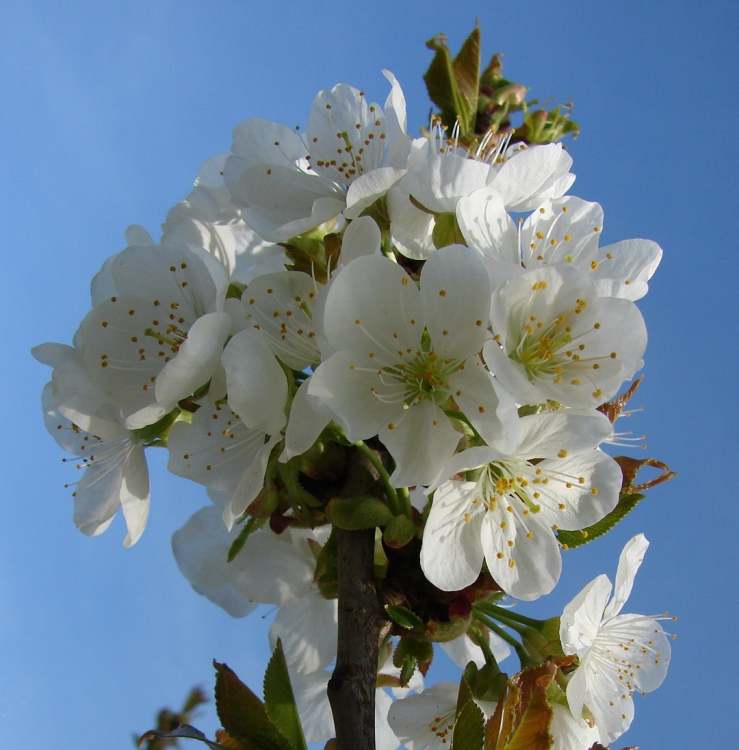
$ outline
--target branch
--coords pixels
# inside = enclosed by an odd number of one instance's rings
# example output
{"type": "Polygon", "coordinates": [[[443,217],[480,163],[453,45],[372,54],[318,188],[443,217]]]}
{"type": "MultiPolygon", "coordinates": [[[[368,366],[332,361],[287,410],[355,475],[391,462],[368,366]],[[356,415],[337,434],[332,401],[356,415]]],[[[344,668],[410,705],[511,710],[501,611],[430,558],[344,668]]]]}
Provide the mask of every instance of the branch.
{"type": "MultiPolygon", "coordinates": [[[[335,723],[337,750],[375,750],[375,698],[380,628],[384,621],[374,577],[375,530],[347,531],[336,528],[335,532],[337,545],[338,587],[338,641],[336,666],[328,685],[328,695],[335,723]]],[[[360,496],[376,485],[376,472],[366,458],[358,453],[353,453],[347,480],[341,494],[345,497],[360,496]]]]}

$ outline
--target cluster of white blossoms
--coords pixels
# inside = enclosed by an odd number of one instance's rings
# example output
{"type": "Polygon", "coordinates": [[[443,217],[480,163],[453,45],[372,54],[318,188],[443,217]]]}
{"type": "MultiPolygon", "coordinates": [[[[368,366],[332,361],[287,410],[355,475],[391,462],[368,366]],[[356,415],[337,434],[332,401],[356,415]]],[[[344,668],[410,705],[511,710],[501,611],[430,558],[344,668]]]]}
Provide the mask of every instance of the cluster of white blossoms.
{"type": "MultiPolygon", "coordinates": [[[[42,397],[47,426],[63,450],[73,454],[82,475],[73,490],[75,523],[87,535],[105,532],[120,506],[127,526],[126,546],[140,539],[150,510],[146,450],[166,446],[170,471],[204,486],[212,503],[195,514],[172,538],[177,564],[195,589],[235,617],[246,616],[261,602],[278,608],[269,637],[283,643],[308,741],[328,740],[335,733],[325,691],[337,642],[337,596],[317,572],[330,545],[331,523],[325,500],[311,486],[311,461],[329,445],[373,454],[393,517],[404,514],[415,525],[420,569],[444,602],[490,578],[486,593],[531,601],[552,591],[562,572],[560,531],[585,530],[615,510],[622,490],[622,469],[601,447],[615,439],[612,423],[599,409],[641,368],[648,334],[636,303],[662,257],[659,246],[643,239],[600,245],[604,213],[599,205],[567,194],[574,181],[571,158],[561,144],[530,145],[491,130],[467,146],[435,120],[419,139],[407,134],[404,94],[393,74],[384,71],[391,88],[383,107],[345,83],[316,94],[304,132],[256,118],[236,126],[230,153],[206,161],[189,196],[169,211],[158,242],[137,225],[126,231],[127,247],[107,261],[92,281],[92,305],[69,345],[42,344],[33,353],[53,371],[42,397]]],[[[606,576],[597,577],[563,610],[560,641],[571,666],[561,671],[563,701],[555,704],[549,730],[557,750],[578,750],[617,739],[632,723],[632,692],[654,690],[664,678],[671,651],[656,617],[619,614],[647,544],[640,535],[622,553],[613,600],[606,576]]],[[[389,657],[398,629],[387,634],[378,671],[377,743],[384,750],[404,745],[412,750],[449,747],[456,717],[458,685],[425,686],[418,668],[410,679],[389,657]]],[[[479,625],[476,636],[464,626],[440,645],[459,666],[497,663],[509,655],[511,634],[479,625]]],[[[496,702],[476,701],[486,718],[495,714],[496,702]]]]}

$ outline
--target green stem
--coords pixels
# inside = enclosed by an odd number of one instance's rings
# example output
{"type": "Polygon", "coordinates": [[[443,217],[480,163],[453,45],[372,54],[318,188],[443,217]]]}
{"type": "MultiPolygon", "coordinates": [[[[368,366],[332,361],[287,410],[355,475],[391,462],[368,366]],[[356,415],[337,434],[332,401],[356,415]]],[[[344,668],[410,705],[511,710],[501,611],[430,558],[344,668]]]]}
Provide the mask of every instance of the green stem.
{"type": "Polygon", "coordinates": [[[403,513],[401,504],[395,489],[390,482],[390,477],[381,460],[377,453],[367,446],[362,440],[354,442],[354,446],[363,454],[376,470],[384,486],[385,492],[389,506],[395,515],[399,515],[403,513]]]}
{"type": "Polygon", "coordinates": [[[510,621],[538,629],[543,625],[541,621],[520,614],[506,608],[503,608],[491,603],[484,602],[475,604],[482,609],[488,614],[498,619],[510,621]]]}
{"type": "Polygon", "coordinates": [[[403,511],[409,518],[413,517],[412,509],[412,505],[409,491],[407,487],[403,487],[398,489],[396,494],[400,499],[403,511]]]}
{"type": "Polygon", "coordinates": [[[522,666],[526,666],[530,660],[522,644],[495,622],[478,611],[475,617],[482,623],[510,645],[515,651],[522,666]]]}

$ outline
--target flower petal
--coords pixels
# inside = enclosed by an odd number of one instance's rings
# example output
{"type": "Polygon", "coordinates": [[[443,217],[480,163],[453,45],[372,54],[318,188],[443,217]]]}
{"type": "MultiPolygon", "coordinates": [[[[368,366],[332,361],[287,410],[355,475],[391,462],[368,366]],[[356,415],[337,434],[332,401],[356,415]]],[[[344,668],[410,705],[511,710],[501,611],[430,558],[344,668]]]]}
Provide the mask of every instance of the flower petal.
{"type": "Polygon", "coordinates": [[[353,260],[365,255],[376,255],[380,254],[381,238],[381,232],[375,221],[371,217],[365,216],[350,222],[343,235],[339,263],[340,268],[353,260]]]}
{"type": "Polygon", "coordinates": [[[449,481],[439,487],[435,492],[430,512],[424,529],[420,560],[424,574],[429,581],[444,591],[458,591],[473,583],[480,574],[484,557],[480,536],[480,505],[473,502],[478,496],[477,484],[470,482],[449,481]]]}
{"type": "Polygon", "coordinates": [[[138,541],[143,533],[148,519],[150,500],[148,469],[143,446],[137,444],[130,452],[123,471],[120,495],[121,508],[127,527],[127,534],[124,540],[124,547],[130,547],[138,541]]]}
{"type": "Polygon", "coordinates": [[[435,252],[424,265],[421,273],[420,292],[426,325],[430,334],[434,351],[440,355],[464,359],[479,352],[485,339],[489,337],[488,325],[491,291],[487,274],[479,255],[465,246],[452,245],[435,252]]]}
{"type": "Polygon", "coordinates": [[[357,219],[363,211],[385,195],[406,173],[405,169],[386,166],[388,167],[379,167],[357,177],[348,188],[346,199],[347,206],[343,214],[349,219],[357,219]]]}
{"type": "Polygon", "coordinates": [[[604,613],[604,618],[608,619],[619,614],[623,606],[629,597],[632,590],[635,577],[641,565],[649,545],[648,539],[641,532],[630,539],[620,553],[613,596],[604,613]]]}
{"type": "Polygon", "coordinates": [[[285,462],[296,456],[306,452],[315,442],[323,430],[332,419],[333,415],[330,409],[317,398],[308,394],[309,378],[299,386],[292,402],[285,437],[285,446],[280,458],[280,462],[285,462]]]}
{"type": "MultiPolygon", "coordinates": [[[[590,649],[598,633],[603,618],[603,614],[611,592],[611,584],[607,577],[602,573],[585,586],[565,607],[560,619],[560,638],[563,649],[566,654],[576,654],[581,657],[590,649]]],[[[580,716],[571,702],[574,714],[580,716]]]]}
{"type": "Polygon", "coordinates": [[[317,590],[282,605],[270,629],[269,638],[273,649],[278,639],[282,641],[289,668],[298,672],[309,673],[323,668],[336,658],[338,619],[337,599],[329,600],[322,597],[317,590]]]}
{"type": "Polygon", "coordinates": [[[527,601],[536,599],[552,590],[559,579],[561,571],[561,557],[558,542],[550,527],[540,515],[535,513],[524,514],[521,509],[511,504],[504,511],[499,500],[496,510],[485,514],[481,527],[481,540],[488,568],[492,576],[504,591],[513,597],[527,601]]]}
{"type": "Polygon", "coordinates": [[[272,435],[278,432],[285,423],[285,406],[287,395],[287,383],[285,375],[265,339],[258,331],[246,330],[237,334],[231,339],[223,352],[222,361],[226,373],[229,405],[249,428],[272,435]]]}
{"type": "Polygon", "coordinates": [[[218,367],[225,342],[230,332],[231,324],[230,318],[226,313],[214,312],[198,318],[189,329],[186,339],[175,356],[166,364],[156,377],[155,394],[158,403],[169,410],[180,400],[191,395],[200,387],[206,384],[218,367]]]}
{"type": "Polygon", "coordinates": [[[461,437],[453,428],[442,410],[431,402],[423,401],[408,408],[400,419],[384,425],[379,432],[380,439],[387,448],[395,462],[395,468],[390,479],[394,486],[399,487],[418,485],[429,485],[437,479],[440,469],[451,457],[461,437]]]}

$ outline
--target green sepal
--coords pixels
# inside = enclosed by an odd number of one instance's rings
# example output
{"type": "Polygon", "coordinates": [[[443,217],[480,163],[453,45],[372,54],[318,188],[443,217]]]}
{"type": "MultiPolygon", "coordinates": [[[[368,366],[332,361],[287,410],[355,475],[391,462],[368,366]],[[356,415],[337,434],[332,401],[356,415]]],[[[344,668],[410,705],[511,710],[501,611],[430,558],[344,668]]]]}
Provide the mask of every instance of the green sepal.
{"type": "Polygon", "coordinates": [[[402,636],[393,654],[393,664],[397,667],[401,667],[405,660],[410,656],[420,665],[429,665],[433,657],[433,646],[427,639],[410,636],[402,636]]]}
{"type": "Polygon", "coordinates": [[[333,525],[341,529],[352,531],[368,529],[387,525],[393,517],[391,510],[385,502],[374,497],[365,496],[353,498],[333,498],[326,507],[326,514],[333,525]]]}
{"type": "Polygon", "coordinates": [[[247,750],[292,750],[287,740],[281,734],[268,715],[264,704],[237,676],[227,665],[213,661],[216,672],[215,699],[218,717],[225,731],[234,738],[247,750]]]}
{"type": "Polygon", "coordinates": [[[169,431],[174,422],[179,418],[181,413],[179,409],[174,409],[155,423],[139,429],[131,430],[131,433],[137,441],[141,442],[146,446],[152,446],[157,445],[166,446],[169,431]]]}
{"type": "Polygon", "coordinates": [[[416,526],[411,519],[404,515],[399,515],[392,518],[388,523],[383,532],[383,540],[386,545],[391,548],[396,549],[402,548],[415,538],[417,530],[416,526]]]}
{"type": "Polygon", "coordinates": [[[226,293],[226,298],[232,298],[240,300],[246,288],[246,285],[240,282],[235,281],[231,281],[228,286],[226,293]]]}
{"type": "Polygon", "coordinates": [[[230,545],[227,556],[227,561],[232,562],[242,549],[250,535],[255,531],[265,525],[266,519],[263,518],[249,517],[244,526],[237,536],[230,545]]]}
{"type": "Polygon", "coordinates": [[[277,643],[267,667],[264,678],[263,689],[266,712],[273,723],[289,744],[291,750],[308,750],[296,704],[281,641],[278,639],[277,643]]]}
{"type": "Polygon", "coordinates": [[[564,657],[560,639],[560,617],[555,617],[544,621],[538,626],[524,626],[517,630],[521,636],[524,647],[534,661],[541,664],[550,659],[556,659],[564,657]]]}
{"type": "Polygon", "coordinates": [[[385,605],[385,611],[389,619],[397,625],[407,630],[411,630],[423,628],[424,624],[423,620],[411,610],[405,607],[398,605],[385,605]]]}
{"type": "Polygon", "coordinates": [[[399,683],[400,687],[406,687],[410,681],[417,667],[417,661],[413,656],[409,655],[404,659],[400,668],[399,683]]]}
{"type": "Polygon", "coordinates": [[[466,244],[454,213],[442,213],[436,215],[434,225],[432,232],[432,239],[434,246],[438,249],[454,244],[466,244]]]}
{"type": "Polygon", "coordinates": [[[621,495],[615,508],[598,522],[584,529],[576,531],[558,530],[557,537],[562,546],[569,549],[580,547],[602,536],[612,529],[636,507],[644,498],[644,494],[633,493],[621,495]]]}

